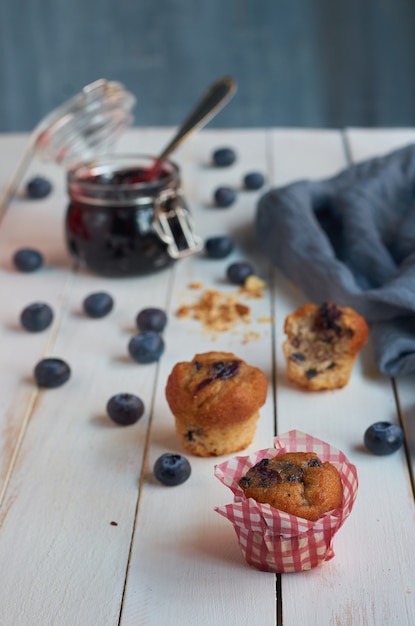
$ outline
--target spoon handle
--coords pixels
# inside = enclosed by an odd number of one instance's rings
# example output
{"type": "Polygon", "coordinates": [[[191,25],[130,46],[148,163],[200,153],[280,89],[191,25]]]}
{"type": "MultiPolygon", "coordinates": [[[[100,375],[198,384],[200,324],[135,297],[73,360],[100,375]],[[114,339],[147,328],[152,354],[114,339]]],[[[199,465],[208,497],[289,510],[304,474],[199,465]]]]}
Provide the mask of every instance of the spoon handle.
{"type": "Polygon", "coordinates": [[[229,77],[225,77],[215,82],[208,90],[190,114],[185,120],[172,140],[158,157],[157,160],[160,164],[170,153],[174,151],[190,132],[204,125],[232,98],[236,91],[237,87],[233,79],[229,77]]]}

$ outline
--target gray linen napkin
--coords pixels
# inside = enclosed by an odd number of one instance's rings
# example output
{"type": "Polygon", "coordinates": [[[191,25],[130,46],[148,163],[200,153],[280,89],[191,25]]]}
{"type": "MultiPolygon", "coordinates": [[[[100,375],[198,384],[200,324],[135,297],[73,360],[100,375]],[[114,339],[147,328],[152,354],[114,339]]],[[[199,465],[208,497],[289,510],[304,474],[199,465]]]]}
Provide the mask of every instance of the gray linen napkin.
{"type": "Polygon", "coordinates": [[[322,181],[302,180],[281,188],[272,189],[263,195],[258,204],[256,218],[256,230],[259,247],[278,268],[303,291],[307,298],[316,303],[332,300],[341,305],[351,306],[365,317],[370,326],[375,359],[381,372],[393,376],[415,372],[415,145],[410,145],[383,157],[371,159],[349,167],[336,176],[322,181]]]}

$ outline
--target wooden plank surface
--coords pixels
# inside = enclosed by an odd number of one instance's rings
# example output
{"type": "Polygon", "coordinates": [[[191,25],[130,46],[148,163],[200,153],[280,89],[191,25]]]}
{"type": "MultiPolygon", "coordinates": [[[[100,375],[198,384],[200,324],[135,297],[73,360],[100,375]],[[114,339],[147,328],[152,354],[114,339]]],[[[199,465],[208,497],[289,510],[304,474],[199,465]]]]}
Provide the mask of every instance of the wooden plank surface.
{"type": "Polygon", "coordinates": [[[175,436],[173,420],[164,396],[164,389],[168,375],[177,361],[191,360],[195,354],[212,350],[230,351],[259,367],[267,374],[270,384],[267,404],[262,411],[252,450],[268,446],[274,434],[274,417],[272,397],[272,359],[273,353],[271,324],[257,321],[260,316],[270,311],[269,293],[264,299],[245,302],[252,308],[252,323],[225,334],[206,332],[199,322],[179,319],[174,315],[179,306],[197,301],[204,290],[212,288],[224,293],[236,293],[236,288],[226,284],[226,268],[232,260],[252,258],[261,274],[268,270],[252,253],[252,224],[258,192],[240,191],[243,174],[253,168],[267,171],[265,132],[249,132],[241,136],[212,131],[200,135],[189,147],[189,152],[184,155],[183,167],[187,172],[187,187],[198,231],[207,236],[231,232],[238,244],[232,256],[220,261],[210,261],[203,257],[191,257],[180,262],[175,269],[169,313],[168,349],[160,365],[149,450],[135,536],[131,556],[122,620],[122,625],[145,624],[155,626],[167,622],[186,624],[251,624],[253,618],[250,606],[255,606],[255,614],[262,624],[275,624],[275,576],[263,576],[246,567],[232,528],[213,510],[215,506],[229,501],[231,495],[214,476],[214,466],[219,459],[191,458],[193,476],[179,489],[166,489],[148,479],[154,462],[166,450],[184,452],[175,436]],[[209,166],[212,150],[225,143],[237,149],[238,161],[231,169],[214,169],[209,166]],[[218,209],[212,206],[212,193],[220,184],[231,184],[239,190],[237,202],[228,209],[218,209]],[[188,287],[197,281],[203,284],[200,291],[188,287]],[[258,333],[252,341],[247,336],[258,333]]]}
{"type": "MultiPolygon", "coordinates": [[[[412,624],[415,620],[414,586],[415,580],[411,559],[404,559],[404,552],[412,553],[415,548],[413,529],[414,504],[404,449],[390,457],[375,457],[364,451],[363,444],[363,432],[374,421],[398,421],[397,413],[391,381],[377,372],[372,358],[370,344],[363,349],[347,387],[341,390],[319,394],[302,393],[286,383],[284,362],[281,346],[284,316],[306,300],[296,289],[278,275],[277,280],[276,322],[277,366],[277,412],[279,433],[295,427],[329,442],[342,450],[357,467],[360,483],[358,496],[353,512],[335,538],[335,558],[321,568],[307,573],[282,577],[282,610],[284,626],[294,626],[299,623],[336,625],[367,624],[412,624]]],[[[291,180],[303,177],[314,178],[333,174],[347,165],[348,150],[343,151],[344,143],[339,134],[337,151],[320,137],[315,136],[314,149],[307,149],[298,144],[296,154],[291,154],[291,180]],[[322,169],[316,171],[316,162],[322,169]]],[[[274,137],[275,183],[279,184],[279,163],[286,163],[287,139],[276,130],[274,137]]],[[[377,133],[365,135],[362,142],[368,156],[379,150],[377,133]]],[[[398,134],[394,137],[390,136],[388,150],[406,141],[407,134],[398,134]]],[[[284,171],[283,181],[288,183],[288,172],[284,171]]]]}
{"type": "MultiPolygon", "coordinates": [[[[384,155],[391,151],[415,142],[415,129],[383,129],[376,132],[365,129],[349,129],[347,134],[351,157],[355,161],[359,161],[376,156],[384,155]]],[[[415,484],[415,430],[414,409],[413,392],[415,381],[415,376],[408,375],[395,380],[398,405],[401,423],[405,431],[407,444],[407,453],[409,457],[413,481],[415,484]]]]}
{"type": "MultiPolygon", "coordinates": [[[[398,419],[392,383],[376,371],[368,345],[363,351],[347,388],[335,392],[305,394],[287,383],[282,350],[284,316],[304,301],[303,295],[259,255],[252,227],[259,193],[244,191],[240,185],[245,172],[257,169],[267,174],[267,186],[285,184],[302,177],[321,178],[345,168],[349,154],[358,159],[402,144],[412,133],[390,131],[385,140],[371,133],[284,130],[204,131],[189,140],[177,154],[197,230],[203,237],[228,232],[234,236],[237,246],[230,258],[213,262],[200,255],[181,260],[171,269],[147,278],[112,280],[75,270],[63,244],[63,216],[66,204],[63,172],[53,166],[33,163],[33,171],[45,172],[54,182],[54,193],[45,201],[32,203],[16,198],[0,228],[0,282],[2,291],[0,373],[1,406],[0,415],[0,567],[6,574],[0,587],[0,625],[158,625],[162,623],[200,624],[329,625],[412,625],[415,621],[413,568],[406,556],[414,551],[414,502],[404,450],[386,458],[377,458],[362,451],[363,431],[372,421],[398,419]],[[276,426],[279,434],[296,427],[342,448],[359,470],[360,488],[354,511],[335,539],[335,559],[310,573],[276,576],[250,569],[244,561],[231,525],[212,510],[231,501],[231,494],[212,474],[218,459],[190,458],[193,473],[187,483],[172,489],[160,486],[151,475],[154,461],[164,451],[182,452],[164,394],[166,379],[175,363],[211,349],[229,350],[265,371],[269,381],[269,392],[250,451],[271,446],[276,426]],[[232,260],[250,259],[269,285],[262,299],[241,300],[251,308],[251,323],[224,334],[209,333],[196,321],[176,317],[178,306],[194,302],[210,287],[225,293],[236,293],[225,279],[226,268],[232,260]],[[137,311],[151,304],[167,309],[169,322],[165,332],[166,350],[158,365],[141,366],[132,362],[126,351],[137,311]],[[143,398],[147,410],[138,424],[128,428],[114,427],[105,416],[105,402],[117,391],[132,391],[143,398]],[[32,381],[33,365],[45,354],[63,357],[73,369],[70,381],[59,389],[39,392],[32,381]],[[18,327],[17,316],[24,304],[42,298],[55,308],[55,324],[50,331],[30,336],[18,327]],[[29,241],[45,252],[46,268],[34,275],[17,274],[9,263],[12,252],[29,241]],[[107,289],[117,302],[111,315],[101,320],[86,320],[81,313],[81,301],[89,292],[107,289]],[[226,145],[236,148],[238,159],[232,168],[216,169],[209,164],[213,148],[226,145]],[[212,206],[212,192],[220,184],[234,185],[238,192],[237,202],[226,210],[212,206]]],[[[131,130],[120,142],[119,150],[156,154],[172,135],[172,129],[131,130]]],[[[16,157],[23,137],[0,137],[0,154],[16,157]]],[[[410,381],[405,388],[399,381],[400,397],[409,419],[411,410],[410,381]]],[[[11,170],[10,159],[4,173],[0,171],[0,187],[11,170]]]]}
{"type": "MultiPolygon", "coordinates": [[[[68,257],[63,244],[63,215],[67,204],[62,171],[54,170],[55,192],[45,203],[25,203],[26,215],[19,218],[17,202],[10,208],[1,233],[17,247],[30,241],[52,259],[42,272],[32,276],[9,274],[4,277],[3,286],[6,292],[9,282],[22,282],[18,294],[21,300],[45,299],[55,308],[58,327],[47,336],[17,334],[20,344],[16,352],[16,332],[7,334],[6,354],[13,354],[17,362],[11,373],[18,391],[23,381],[28,393],[36,395],[33,401],[18,402],[15,397],[10,398],[10,407],[22,413],[28,424],[3,503],[2,536],[5,545],[1,557],[3,571],[10,571],[2,591],[1,612],[9,624],[113,624],[118,622],[138,495],[141,468],[145,447],[157,365],[140,368],[131,362],[127,350],[128,339],[134,332],[135,316],[140,309],[151,304],[165,306],[169,275],[168,271],[145,282],[145,289],[135,280],[116,281],[97,277],[83,272],[68,275],[63,262],[59,264],[56,250],[68,265],[68,257]],[[112,427],[105,415],[105,405],[110,396],[119,391],[131,391],[142,397],[146,407],[145,415],[133,430],[112,427]],[[37,392],[31,377],[33,366],[44,355],[58,356],[68,362],[72,371],[71,380],[61,389],[37,392]],[[114,313],[102,320],[89,320],[82,316],[82,299],[90,293],[102,290],[112,293],[116,302],[114,313]],[[43,338],[44,343],[37,352],[29,352],[30,345],[43,338]],[[13,591],[20,588],[18,601],[13,591]]],[[[20,306],[16,295],[9,303],[20,306]]],[[[9,409],[6,413],[8,420],[15,420],[9,409]]],[[[4,360],[2,370],[8,371],[4,360]]],[[[52,175],[51,169],[41,169],[52,175]]]]}

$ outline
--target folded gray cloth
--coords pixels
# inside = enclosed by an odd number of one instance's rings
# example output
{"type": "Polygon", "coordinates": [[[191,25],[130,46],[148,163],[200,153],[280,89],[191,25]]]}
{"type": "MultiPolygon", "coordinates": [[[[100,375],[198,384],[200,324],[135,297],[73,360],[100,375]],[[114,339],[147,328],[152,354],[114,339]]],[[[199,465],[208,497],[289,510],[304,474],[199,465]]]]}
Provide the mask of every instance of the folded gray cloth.
{"type": "Polygon", "coordinates": [[[270,190],[262,196],[257,207],[256,226],[258,245],[273,263],[304,292],[307,298],[316,303],[332,300],[341,305],[348,305],[363,315],[369,323],[375,358],[381,372],[393,376],[415,372],[415,145],[411,145],[384,156],[368,160],[350,167],[334,177],[321,181],[299,181],[284,187],[270,190]]]}

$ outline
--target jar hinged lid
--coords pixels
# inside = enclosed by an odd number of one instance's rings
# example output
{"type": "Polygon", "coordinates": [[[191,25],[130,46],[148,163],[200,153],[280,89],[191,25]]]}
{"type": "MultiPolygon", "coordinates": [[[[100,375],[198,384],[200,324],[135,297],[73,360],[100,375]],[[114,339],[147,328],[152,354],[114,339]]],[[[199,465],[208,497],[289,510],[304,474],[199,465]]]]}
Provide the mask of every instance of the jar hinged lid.
{"type": "Polygon", "coordinates": [[[121,83],[101,79],[84,87],[81,92],[53,111],[42,120],[34,130],[36,137],[36,150],[44,160],[51,160],[68,166],[91,159],[111,146],[123,131],[132,125],[133,119],[132,111],[135,105],[136,99],[121,83]]]}

